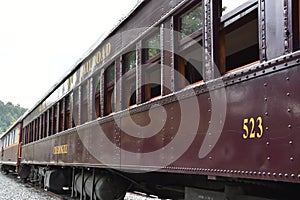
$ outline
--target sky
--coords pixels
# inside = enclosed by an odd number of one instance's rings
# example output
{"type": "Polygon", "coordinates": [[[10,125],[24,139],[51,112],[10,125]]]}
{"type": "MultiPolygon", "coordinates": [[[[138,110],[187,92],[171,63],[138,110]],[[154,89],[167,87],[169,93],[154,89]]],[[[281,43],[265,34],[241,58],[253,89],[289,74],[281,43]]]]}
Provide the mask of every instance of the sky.
{"type": "MultiPolygon", "coordinates": [[[[88,50],[95,42],[109,30],[137,4],[138,0],[25,0],[0,0],[0,100],[5,102],[11,102],[26,108],[32,108],[46,93],[88,50]]],[[[236,1],[228,0],[224,0],[226,7],[234,7],[235,2],[247,1],[245,0],[236,1]]]]}
{"type": "Polygon", "coordinates": [[[125,16],[136,4],[139,0],[25,0],[0,0],[0,100],[5,102],[11,102],[26,108],[30,108],[36,104],[46,93],[89,49],[103,34],[115,26],[120,19],[125,16]]]}

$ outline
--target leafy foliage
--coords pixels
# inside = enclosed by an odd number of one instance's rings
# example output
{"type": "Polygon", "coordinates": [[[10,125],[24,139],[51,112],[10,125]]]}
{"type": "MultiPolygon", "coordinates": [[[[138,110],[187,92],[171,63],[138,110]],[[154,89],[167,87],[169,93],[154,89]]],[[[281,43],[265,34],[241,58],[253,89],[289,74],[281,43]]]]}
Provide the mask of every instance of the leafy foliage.
{"type": "Polygon", "coordinates": [[[16,106],[14,105],[10,102],[6,103],[6,104],[0,100],[0,135],[3,131],[4,132],[20,117],[27,109],[20,107],[20,106],[18,103],[16,106]]]}

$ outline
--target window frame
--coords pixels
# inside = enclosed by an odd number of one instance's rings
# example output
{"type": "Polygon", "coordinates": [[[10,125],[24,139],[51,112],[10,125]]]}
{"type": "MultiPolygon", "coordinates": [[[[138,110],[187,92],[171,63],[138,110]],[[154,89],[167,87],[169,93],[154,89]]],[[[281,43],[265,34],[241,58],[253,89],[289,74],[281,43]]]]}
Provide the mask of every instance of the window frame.
{"type": "MultiPolygon", "coordinates": [[[[141,78],[142,82],[142,86],[141,90],[142,94],[142,102],[146,102],[160,97],[163,95],[162,88],[162,83],[163,85],[162,78],[162,69],[161,65],[162,61],[162,55],[163,49],[161,49],[162,45],[161,43],[161,39],[162,35],[161,35],[160,31],[155,30],[142,40],[142,61],[141,72],[142,76],[141,78]],[[159,80],[160,78],[160,94],[158,95],[152,95],[152,84],[145,84],[148,75],[156,70],[156,69],[157,68],[153,69],[158,65],[160,75],[159,80]],[[147,48],[148,46],[146,43],[150,40],[148,39],[154,38],[157,34],[159,37],[159,53],[153,57],[149,59],[148,56],[148,50],[152,48],[147,48]]],[[[156,29],[160,29],[158,28],[156,27],[156,29]]]]}
{"type": "Polygon", "coordinates": [[[204,19],[204,15],[203,2],[199,0],[193,2],[184,8],[179,12],[175,16],[175,30],[179,32],[180,34],[178,35],[176,34],[175,36],[177,37],[176,41],[178,41],[178,47],[183,49],[181,50],[183,50],[189,47],[190,45],[191,44],[187,44],[193,40],[194,40],[198,41],[202,39],[203,33],[204,19]],[[183,18],[181,17],[188,13],[194,9],[196,9],[197,6],[202,6],[202,25],[199,29],[188,35],[182,38],[179,36],[183,36],[181,34],[183,34],[181,31],[181,23],[180,19],[183,18]],[[187,45],[187,47],[183,47],[186,45],[187,45]]]}
{"type": "MultiPolygon", "coordinates": [[[[176,42],[175,47],[180,55],[175,55],[175,70],[179,73],[176,75],[175,73],[175,80],[174,82],[176,91],[183,89],[192,85],[198,84],[204,81],[203,72],[204,65],[202,65],[202,69],[200,69],[202,74],[200,74],[200,79],[198,80],[192,81],[187,84],[186,82],[187,78],[186,77],[190,75],[187,72],[187,64],[192,63],[181,56],[181,55],[188,54],[192,52],[194,47],[197,45],[203,46],[204,34],[203,35],[204,27],[204,9],[203,2],[198,0],[191,3],[180,11],[175,16],[175,30],[181,33],[181,23],[180,21],[182,17],[198,7],[198,6],[202,7],[202,15],[201,13],[202,26],[191,34],[184,37],[180,38],[181,35],[175,35],[177,43],[176,42]],[[178,75],[181,74],[181,76],[178,75]]],[[[197,70],[195,66],[191,65],[193,67],[191,71],[197,70]]]]}

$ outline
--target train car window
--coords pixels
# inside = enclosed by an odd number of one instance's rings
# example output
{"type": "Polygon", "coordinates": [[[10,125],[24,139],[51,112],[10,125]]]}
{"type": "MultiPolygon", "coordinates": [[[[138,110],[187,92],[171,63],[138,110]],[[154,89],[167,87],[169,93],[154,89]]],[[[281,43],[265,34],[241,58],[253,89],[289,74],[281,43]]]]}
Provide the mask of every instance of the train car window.
{"type": "Polygon", "coordinates": [[[40,118],[39,116],[36,120],[36,130],[35,141],[39,140],[40,138],[40,118]]]}
{"type": "Polygon", "coordinates": [[[293,46],[295,46],[294,50],[299,50],[300,48],[300,0],[296,1],[297,6],[294,6],[294,9],[297,11],[298,15],[293,15],[294,19],[293,20],[295,25],[296,23],[296,27],[297,27],[299,28],[295,28],[293,32],[294,32],[296,36],[295,37],[294,41],[295,45],[293,46]]]}
{"type": "Polygon", "coordinates": [[[21,142],[22,144],[26,144],[27,130],[27,126],[25,127],[23,127],[22,132],[23,133],[21,142]]]}
{"type": "Polygon", "coordinates": [[[32,142],[36,141],[37,129],[37,124],[35,119],[33,122],[33,135],[32,142]]]}
{"type": "Polygon", "coordinates": [[[13,144],[14,138],[14,132],[12,132],[14,131],[10,132],[10,145],[13,144]]]}
{"type": "Polygon", "coordinates": [[[202,9],[202,4],[197,4],[199,5],[194,6],[190,9],[182,14],[179,18],[179,30],[181,34],[180,38],[182,39],[188,36],[192,37],[198,34],[199,34],[200,29],[203,27],[203,19],[202,14],[203,16],[202,9]]]}
{"type": "Polygon", "coordinates": [[[100,96],[101,82],[100,74],[96,74],[98,75],[94,76],[93,81],[94,100],[93,102],[94,106],[92,107],[93,109],[93,119],[95,119],[101,117],[101,100],[100,96]]]}
{"type": "Polygon", "coordinates": [[[289,23],[293,26],[290,28],[292,32],[290,35],[292,37],[293,47],[292,51],[296,51],[300,49],[300,0],[296,0],[298,1],[293,1],[291,2],[291,6],[292,8],[291,13],[298,13],[296,14],[292,14],[292,20],[291,18],[292,23],[289,23]]]}
{"type": "Polygon", "coordinates": [[[25,131],[26,129],[25,140],[25,144],[28,144],[29,143],[30,131],[30,124],[27,125],[25,131]]]}
{"type": "Polygon", "coordinates": [[[47,130],[48,124],[47,121],[48,123],[47,116],[47,110],[44,114],[44,137],[47,137],[47,130]]]}
{"type": "Polygon", "coordinates": [[[221,62],[220,70],[222,74],[240,67],[245,67],[254,63],[258,62],[259,58],[259,48],[258,25],[258,9],[256,9],[247,11],[240,10],[235,11],[234,15],[240,16],[237,20],[225,27],[225,29],[221,31],[220,35],[221,55],[221,62]],[[244,12],[244,14],[241,13],[244,12]]]}
{"type": "Polygon", "coordinates": [[[41,128],[41,133],[40,136],[41,134],[41,139],[44,138],[44,132],[45,134],[44,129],[44,114],[42,114],[40,118],[41,122],[40,120],[41,128]]]}
{"type": "Polygon", "coordinates": [[[64,130],[64,105],[63,100],[61,100],[58,105],[59,107],[59,124],[58,128],[59,128],[58,132],[60,132],[64,130]]]}
{"type": "Polygon", "coordinates": [[[151,60],[156,58],[156,61],[160,56],[161,51],[160,48],[160,37],[159,33],[155,33],[154,35],[145,41],[145,46],[144,50],[145,54],[145,61],[148,62],[150,61],[151,63],[151,60]]]}
{"type": "Polygon", "coordinates": [[[70,97],[69,95],[65,97],[65,113],[64,130],[68,130],[71,126],[71,122],[70,109],[70,97]]]}
{"type": "Polygon", "coordinates": [[[177,15],[177,18],[175,28],[182,34],[178,37],[176,47],[177,45],[178,55],[175,56],[175,68],[178,72],[175,76],[175,82],[176,90],[179,90],[189,85],[197,83],[203,80],[202,74],[203,72],[202,52],[201,51],[202,42],[203,24],[203,8],[202,3],[197,2],[190,5],[177,15]]]}
{"type": "Polygon", "coordinates": [[[160,36],[159,32],[154,32],[150,37],[146,38],[143,42],[143,49],[142,64],[143,62],[142,71],[142,79],[143,83],[142,90],[142,98],[143,102],[148,101],[153,98],[160,96],[161,96],[161,65],[160,36]]]}
{"type": "Polygon", "coordinates": [[[28,136],[29,132],[28,125],[25,127],[24,127],[23,131],[24,129],[22,140],[22,144],[27,144],[28,142],[28,136]]]}
{"type": "Polygon", "coordinates": [[[32,140],[33,129],[32,128],[32,123],[31,123],[27,126],[29,126],[28,135],[28,142],[29,144],[32,140]]]}
{"type": "Polygon", "coordinates": [[[123,64],[123,89],[124,94],[123,99],[124,100],[123,107],[124,109],[135,104],[136,104],[136,67],[137,63],[136,58],[136,51],[132,51],[124,55],[122,60],[123,64]]]}
{"type": "Polygon", "coordinates": [[[79,113],[79,91],[77,88],[75,91],[74,89],[73,98],[73,113],[72,126],[74,127],[78,125],[79,123],[79,115],[78,117],[79,113]]]}
{"type": "Polygon", "coordinates": [[[32,131],[33,129],[32,135],[31,142],[34,142],[35,141],[36,133],[36,122],[37,121],[33,120],[32,125],[32,131]]]}
{"type": "Polygon", "coordinates": [[[105,115],[108,115],[114,112],[114,101],[115,97],[114,96],[114,91],[115,73],[115,64],[112,64],[106,69],[104,74],[105,86],[105,96],[104,100],[105,104],[104,111],[105,109],[105,115]]]}
{"type": "Polygon", "coordinates": [[[16,144],[19,140],[19,128],[16,128],[15,133],[15,142],[16,144]]]}
{"type": "Polygon", "coordinates": [[[52,135],[53,129],[53,115],[52,110],[54,109],[50,108],[49,107],[48,113],[49,111],[49,120],[48,118],[49,122],[49,133],[48,133],[50,137],[52,135]]]}
{"type": "Polygon", "coordinates": [[[53,113],[53,119],[52,128],[53,132],[52,133],[53,135],[57,133],[57,105],[56,103],[53,107],[52,111],[53,113]]]}
{"type": "Polygon", "coordinates": [[[84,83],[83,83],[81,87],[81,112],[80,110],[81,116],[81,124],[83,124],[87,122],[88,120],[88,107],[89,87],[89,83],[88,81],[84,83]]]}

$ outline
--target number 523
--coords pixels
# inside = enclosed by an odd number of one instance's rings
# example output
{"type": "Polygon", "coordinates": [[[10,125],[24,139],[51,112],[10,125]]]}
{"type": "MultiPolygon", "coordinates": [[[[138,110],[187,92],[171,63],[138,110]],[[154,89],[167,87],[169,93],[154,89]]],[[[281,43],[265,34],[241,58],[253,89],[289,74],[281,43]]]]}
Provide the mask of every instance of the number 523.
{"type": "Polygon", "coordinates": [[[243,139],[251,139],[258,138],[258,139],[262,137],[263,135],[263,121],[262,117],[258,117],[256,120],[253,118],[248,119],[244,119],[243,126],[244,131],[245,129],[245,133],[243,135],[243,139]],[[256,132],[255,129],[259,128],[259,132],[256,132]]]}

